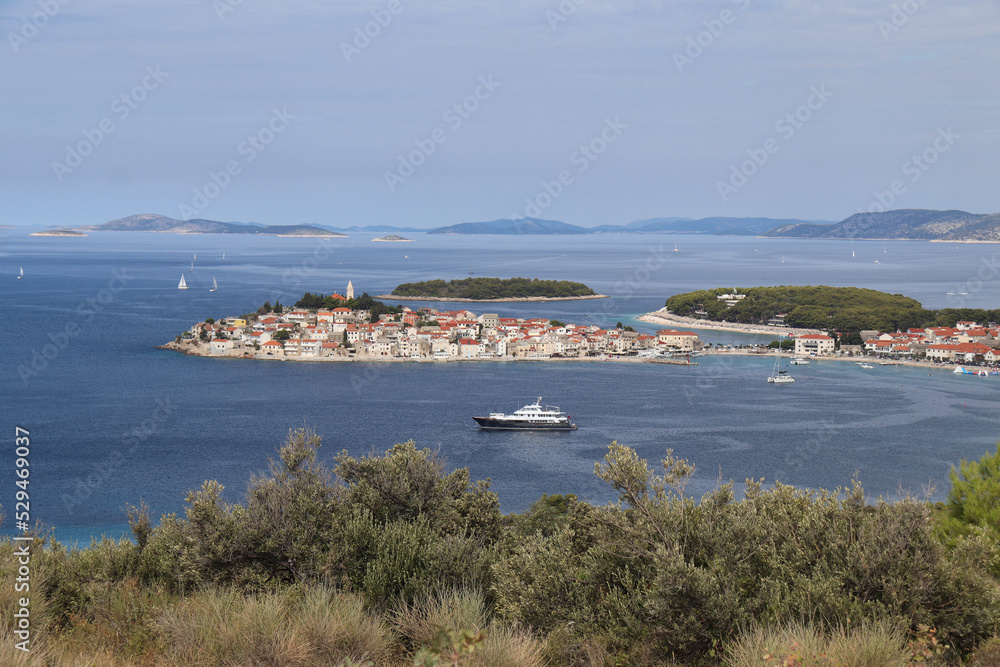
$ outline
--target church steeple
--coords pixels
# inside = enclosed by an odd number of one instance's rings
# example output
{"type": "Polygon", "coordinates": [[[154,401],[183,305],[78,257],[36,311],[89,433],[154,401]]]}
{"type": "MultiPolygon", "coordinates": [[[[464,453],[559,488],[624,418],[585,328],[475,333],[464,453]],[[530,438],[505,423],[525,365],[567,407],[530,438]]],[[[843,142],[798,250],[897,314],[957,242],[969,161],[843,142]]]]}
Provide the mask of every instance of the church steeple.
{"type": "Polygon", "coordinates": [[[354,299],[354,290],[352,282],[349,280],[346,290],[346,298],[349,300],[354,299]]]}

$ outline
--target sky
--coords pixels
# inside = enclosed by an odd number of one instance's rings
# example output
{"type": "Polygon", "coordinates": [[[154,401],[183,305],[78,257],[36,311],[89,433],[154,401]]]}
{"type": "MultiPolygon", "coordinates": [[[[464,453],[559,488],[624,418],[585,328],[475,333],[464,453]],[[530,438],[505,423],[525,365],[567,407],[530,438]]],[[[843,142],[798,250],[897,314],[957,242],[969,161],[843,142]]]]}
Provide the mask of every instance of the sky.
{"type": "Polygon", "coordinates": [[[648,0],[413,0],[262,2],[258,0],[184,0],[133,2],[106,0],[0,0],[0,226],[95,225],[136,213],[272,224],[438,226],[503,218],[538,217],[591,227],[657,217],[728,216],[840,220],[859,211],[904,208],[959,209],[981,214],[1000,211],[997,158],[1000,144],[1000,1],[648,0]]]}

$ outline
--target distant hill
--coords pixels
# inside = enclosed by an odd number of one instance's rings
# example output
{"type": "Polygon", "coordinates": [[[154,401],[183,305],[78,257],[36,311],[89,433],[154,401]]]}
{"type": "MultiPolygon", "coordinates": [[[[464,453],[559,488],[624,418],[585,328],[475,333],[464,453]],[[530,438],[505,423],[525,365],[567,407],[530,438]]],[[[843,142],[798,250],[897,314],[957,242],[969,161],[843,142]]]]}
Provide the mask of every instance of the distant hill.
{"type": "Polygon", "coordinates": [[[310,225],[267,225],[216,221],[203,219],[179,220],[156,214],[138,214],[110,221],[101,225],[83,226],[73,228],[80,231],[122,231],[172,233],[231,234],[252,234],[290,236],[346,236],[345,234],[310,225]]]}
{"type": "Polygon", "coordinates": [[[805,223],[777,225],[762,235],[769,237],[831,239],[919,239],[923,240],[1000,242],[1000,214],[974,214],[957,210],[941,211],[918,209],[905,209],[882,212],[857,213],[834,225],[821,225],[805,223]]]}
{"type": "Polygon", "coordinates": [[[498,235],[539,234],[584,234],[589,233],[589,229],[562,222],[532,218],[524,218],[519,220],[501,219],[488,222],[469,222],[452,225],[429,230],[427,234],[491,234],[498,235]]]}
{"type": "Polygon", "coordinates": [[[725,235],[760,235],[779,225],[793,225],[817,221],[789,220],[762,218],[746,218],[714,217],[697,220],[679,217],[668,217],[633,221],[625,225],[603,225],[587,228],[557,221],[528,218],[517,220],[503,219],[486,222],[468,222],[429,230],[430,234],[579,234],[602,233],[675,233],[725,235]]]}
{"type": "Polygon", "coordinates": [[[711,217],[700,219],[666,218],[637,221],[626,226],[630,231],[643,232],[661,232],[720,235],[760,235],[777,226],[783,226],[805,224],[835,224],[827,221],[806,221],[795,219],[746,218],[724,217],[711,217]]]}

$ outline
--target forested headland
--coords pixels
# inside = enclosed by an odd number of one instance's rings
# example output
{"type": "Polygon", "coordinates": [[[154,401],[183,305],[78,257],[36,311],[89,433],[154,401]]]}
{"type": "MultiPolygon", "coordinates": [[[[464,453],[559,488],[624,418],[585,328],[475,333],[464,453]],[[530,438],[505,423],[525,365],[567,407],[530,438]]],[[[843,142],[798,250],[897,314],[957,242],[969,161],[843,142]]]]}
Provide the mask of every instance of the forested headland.
{"type": "Polygon", "coordinates": [[[436,280],[401,284],[392,291],[392,296],[401,297],[426,297],[480,300],[527,298],[566,298],[597,295],[593,289],[579,282],[517,278],[506,279],[483,277],[475,277],[448,281],[436,280]]]}
{"type": "Polygon", "coordinates": [[[935,505],[915,498],[871,502],[857,483],[835,491],[810,491],[748,479],[741,499],[730,481],[697,499],[685,492],[695,468],[668,450],[655,469],[628,447],[612,443],[594,473],[617,494],[617,502],[598,506],[569,495],[544,495],[524,513],[504,515],[488,481],[472,481],[467,469],[448,470],[439,454],[410,442],[357,458],[344,450],[326,466],[316,433],[292,431],[266,472],[252,478],[241,500],[212,480],[187,496],[185,512],[153,519],[143,503],[125,508],[135,539],[96,542],[83,549],[67,549],[38,530],[31,548],[31,658],[15,648],[18,563],[14,541],[0,541],[0,664],[170,665],[567,666],[614,666],[803,665],[889,667],[928,665],[995,665],[1000,657],[1000,450],[954,468],[948,502],[935,505]]]}
{"type": "Polygon", "coordinates": [[[926,309],[917,300],[898,294],[891,294],[870,289],[851,287],[822,286],[791,286],[708,289],[674,295],[666,300],[666,308],[675,315],[699,317],[710,320],[754,324],[764,324],[782,313],[784,323],[790,327],[826,330],[847,333],[856,333],[862,330],[894,331],[934,326],[953,327],[960,320],[983,323],[1000,322],[1000,309],[990,310],[966,308],[926,309]],[[731,306],[718,298],[726,294],[745,295],[731,306]]]}

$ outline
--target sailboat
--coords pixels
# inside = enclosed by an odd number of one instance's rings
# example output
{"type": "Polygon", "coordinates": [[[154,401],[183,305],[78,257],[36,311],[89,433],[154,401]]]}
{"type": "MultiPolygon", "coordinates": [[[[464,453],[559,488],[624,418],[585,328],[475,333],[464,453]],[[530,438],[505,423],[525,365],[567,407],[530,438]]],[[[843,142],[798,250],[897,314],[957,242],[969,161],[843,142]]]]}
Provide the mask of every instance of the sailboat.
{"type": "Polygon", "coordinates": [[[226,254],[224,251],[222,258],[224,261],[226,258],[226,254]]]}
{"type": "Polygon", "coordinates": [[[182,274],[178,287],[178,289],[182,290],[189,289],[188,285],[186,283],[183,273],[182,274]]]}
{"type": "Polygon", "coordinates": [[[779,345],[776,357],[774,367],[771,374],[767,379],[767,383],[784,384],[789,384],[795,382],[794,378],[787,374],[788,372],[784,370],[778,370],[778,366],[781,358],[781,349],[779,345]]]}
{"type": "Polygon", "coordinates": [[[855,256],[855,252],[853,250],[852,252],[852,258],[856,257],[855,256]]]}
{"type": "Polygon", "coordinates": [[[210,292],[218,291],[217,290],[218,288],[216,280],[214,276],[213,277],[213,286],[210,290],[210,292]]]}
{"type": "Polygon", "coordinates": [[[189,270],[194,271],[194,262],[193,260],[191,264],[191,269],[189,270]]]}
{"type": "Polygon", "coordinates": [[[24,276],[24,274],[23,267],[20,267],[20,273],[19,271],[18,279],[22,279],[24,276]]]}
{"type": "Polygon", "coordinates": [[[679,249],[677,244],[675,241],[675,249],[674,247],[673,252],[679,252],[679,249]]]}

